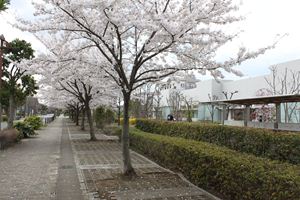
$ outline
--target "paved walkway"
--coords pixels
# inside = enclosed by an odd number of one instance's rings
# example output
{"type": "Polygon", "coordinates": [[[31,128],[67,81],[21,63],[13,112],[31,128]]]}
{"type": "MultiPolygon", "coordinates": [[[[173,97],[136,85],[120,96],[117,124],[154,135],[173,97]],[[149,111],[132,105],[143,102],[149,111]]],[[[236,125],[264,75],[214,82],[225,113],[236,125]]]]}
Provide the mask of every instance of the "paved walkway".
{"type": "Polygon", "coordinates": [[[68,127],[79,178],[86,199],[110,199],[131,200],[135,199],[176,200],[190,199],[205,200],[214,200],[218,199],[205,191],[193,185],[182,177],[164,168],[135,152],[131,152],[132,163],[138,175],[138,177],[131,180],[125,180],[120,178],[122,162],[122,157],[120,145],[116,137],[97,134],[98,141],[94,142],[89,141],[89,134],[79,131],[77,127],[69,123],[68,127]]]}
{"type": "Polygon", "coordinates": [[[120,177],[122,162],[120,145],[116,138],[97,133],[98,142],[93,142],[89,141],[89,134],[80,130],[66,119],[58,118],[42,130],[38,131],[39,135],[35,138],[25,139],[19,144],[0,152],[0,200],[5,200],[9,199],[18,200],[42,200],[46,199],[69,200],[118,199],[124,200],[143,199],[165,199],[170,200],[183,199],[216,200],[213,196],[191,184],[182,177],[160,166],[135,152],[131,152],[133,166],[139,176],[131,180],[125,180],[120,177]]]}
{"type": "Polygon", "coordinates": [[[55,199],[56,184],[58,168],[58,163],[60,155],[60,142],[62,129],[62,119],[58,119],[47,127],[37,132],[40,134],[33,138],[27,139],[23,139],[20,144],[17,144],[3,151],[0,151],[0,200],[6,200],[10,199],[17,200],[32,200],[55,199]]]}
{"type": "Polygon", "coordinates": [[[56,196],[58,200],[82,200],[83,198],[80,188],[79,180],[78,180],[76,168],[69,138],[69,131],[68,133],[67,128],[65,125],[65,121],[67,120],[64,120],[63,124],[61,140],[60,157],[57,183],[56,186],[56,196]]]}

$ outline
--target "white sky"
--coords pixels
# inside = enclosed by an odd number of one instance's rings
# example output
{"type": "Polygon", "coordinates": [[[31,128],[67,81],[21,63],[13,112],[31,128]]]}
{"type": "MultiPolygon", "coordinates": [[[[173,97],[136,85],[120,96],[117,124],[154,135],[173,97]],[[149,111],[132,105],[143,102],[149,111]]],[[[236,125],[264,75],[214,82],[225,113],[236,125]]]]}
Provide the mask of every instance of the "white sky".
{"type": "MultiPolygon", "coordinates": [[[[272,44],[275,40],[277,34],[282,35],[286,33],[289,34],[279,42],[275,49],[271,50],[255,59],[244,62],[242,65],[237,67],[239,69],[243,72],[245,76],[255,76],[267,74],[269,73],[268,67],[275,64],[297,59],[300,59],[300,27],[299,23],[300,15],[300,0],[233,0],[242,3],[241,8],[241,12],[246,16],[246,20],[238,23],[236,27],[244,31],[239,38],[219,51],[218,59],[222,60],[227,57],[235,56],[238,47],[244,45],[250,50],[252,50],[272,44]]],[[[33,47],[36,51],[43,51],[43,45],[38,42],[32,34],[22,32],[12,27],[10,24],[14,22],[14,14],[27,18],[32,16],[33,9],[31,5],[31,0],[11,0],[11,5],[9,10],[0,14],[0,34],[4,34],[7,40],[10,41],[16,38],[24,39],[27,41],[32,43],[33,47]]],[[[236,78],[235,76],[226,74],[226,79],[232,79],[236,78]]]]}

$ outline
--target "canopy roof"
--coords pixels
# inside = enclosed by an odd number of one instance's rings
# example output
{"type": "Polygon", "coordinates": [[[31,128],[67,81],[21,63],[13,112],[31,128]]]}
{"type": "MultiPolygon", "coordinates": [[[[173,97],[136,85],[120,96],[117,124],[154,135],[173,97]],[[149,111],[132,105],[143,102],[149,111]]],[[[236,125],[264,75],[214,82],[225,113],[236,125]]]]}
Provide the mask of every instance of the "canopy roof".
{"type": "Polygon", "coordinates": [[[279,103],[298,102],[300,102],[300,96],[299,94],[296,94],[292,95],[281,95],[267,96],[248,98],[239,99],[227,100],[223,100],[206,102],[202,102],[202,103],[206,103],[227,104],[249,105],[256,104],[268,104],[275,103],[273,104],[279,103]]]}

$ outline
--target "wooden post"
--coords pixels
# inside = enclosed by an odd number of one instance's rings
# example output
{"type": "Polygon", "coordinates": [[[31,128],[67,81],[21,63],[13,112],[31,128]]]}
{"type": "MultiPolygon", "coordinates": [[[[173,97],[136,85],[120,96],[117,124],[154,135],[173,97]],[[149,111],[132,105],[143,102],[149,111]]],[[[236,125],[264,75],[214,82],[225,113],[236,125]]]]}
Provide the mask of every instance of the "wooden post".
{"type": "Polygon", "coordinates": [[[279,126],[279,123],[281,123],[281,110],[280,103],[276,103],[276,117],[274,125],[274,129],[278,130],[279,126]]]}
{"type": "Polygon", "coordinates": [[[248,125],[248,121],[250,121],[250,105],[246,105],[246,107],[244,109],[244,126],[247,127],[248,125]]]}

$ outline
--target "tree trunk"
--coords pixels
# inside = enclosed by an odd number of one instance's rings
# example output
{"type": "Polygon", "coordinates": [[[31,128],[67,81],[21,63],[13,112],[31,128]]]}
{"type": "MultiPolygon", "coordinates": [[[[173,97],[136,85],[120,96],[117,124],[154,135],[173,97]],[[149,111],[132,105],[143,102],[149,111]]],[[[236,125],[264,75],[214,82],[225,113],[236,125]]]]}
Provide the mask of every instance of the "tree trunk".
{"type": "Polygon", "coordinates": [[[79,106],[76,106],[75,117],[76,126],[79,126],[79,119],[80,111],[79,106]]]}
{"type": "Polygon", "coordinates": [[[188,122],[192,122],[192,117],[191,108],[188,104],[187,108],[188,106],[188,115],[187,120],[188,122]]]}
{"type": "Polygon", "coordinates": [[[121,107],[119,104],[118,109],[118,126],[120,126],[121,122],[121,107]]]}
{"type": "Polygon", "coordinates": [[[95,141],[97,140],[95,134],[94,129],[92,116],[90,107],[89,106],[88,104],[87,106],[88,102],[85,106],[88,120],[89,125],[90,129],[90,140],[95,141]]]}
{"type": "Polygon", "coordinates": [[[10,95],[9,98],[9,113],[8,124],[7,128],[9,129],[13,128],[13,124],[15,116],[15,106],[14,99],[13,95],[10,95]]]}
{"type": "Polygon", "coordinates": [[[81,126],[81,130],[85,130],[85,109],[86,108],[82,109],[82,119],[81,126]]]}
{"type": "MultiPolygon", "coordinates": [[[[2,104],[0,102],[0,132],[2,129],[2,125],[1,127],[2,121],[2,104]]],[[[1,80],[0,79],[0,81],[1,81],[1,80]]]]}
{"type": "Polygon", "coordinates": [[[73,122],[74,120],[74,113],[73,109],[71,110],[70,111],[70,118],[73,122]]]}
{"type": "Polygon", "coordinates": [[[123,113],[124,111],[123,122],[122,141],[122,146],[123,164],[123,172],[125,176],[131,176],[135,175],[135,172],[132,166],[131,161],[129,147],[129,107],[130,97],[130,93],[125,93],[125,92],[123,93],[124,99],[124,106],[123,113]]]}

